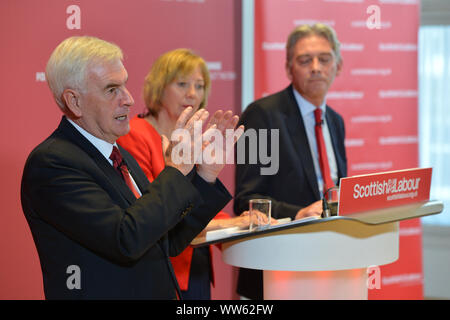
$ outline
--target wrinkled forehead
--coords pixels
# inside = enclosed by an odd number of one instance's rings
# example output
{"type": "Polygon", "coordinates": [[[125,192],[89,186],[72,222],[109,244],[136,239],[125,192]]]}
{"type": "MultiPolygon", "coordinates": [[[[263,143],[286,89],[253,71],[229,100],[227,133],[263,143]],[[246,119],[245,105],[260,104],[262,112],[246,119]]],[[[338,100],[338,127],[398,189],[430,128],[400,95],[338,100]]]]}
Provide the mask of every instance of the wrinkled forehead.
{"type": "Polygon", "coordinates": [[[90,62],[87,66],[86,72],[86,76],[87,80],[93,81],[106,82],[114,82],[118,84],[121,84],[126,82],[128,78],[128,74],[121,60],[119,59],[114,59],[112,60],[94,60],[90,62]]]}

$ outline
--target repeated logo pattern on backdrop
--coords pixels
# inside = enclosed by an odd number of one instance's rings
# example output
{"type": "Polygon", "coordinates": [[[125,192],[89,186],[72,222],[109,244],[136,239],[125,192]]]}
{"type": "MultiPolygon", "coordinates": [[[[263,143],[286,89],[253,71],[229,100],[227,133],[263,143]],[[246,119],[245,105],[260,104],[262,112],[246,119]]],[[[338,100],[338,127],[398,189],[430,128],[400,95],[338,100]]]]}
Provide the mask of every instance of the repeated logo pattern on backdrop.
{"type": "MultiPolygon", "coordinates": [[[[118,44],[124,51],[124,64],[128,72],[129,78],[127,86],[136,103],[132,108],[132,116],[143,111],[142,90],[144,79],[151,65],[161,53],[177,48],[191,48],[206,60],[211,72],[212,90],[208,105],[210,113],[221,108],[233,109],[236,114],[241,110],[240,100],[241,0],[157,0],[135,1],[111,0],[0,0],[2,46],[0,63],[2,72],[1,82],[2,94],[4,101],[1,131],[3,150],[8,150],[8,155],[1,158],[1,166],[10,168],[2,177],[2,219],[8,223],[0,223],[0,250],[1,254],[0,287],[0,299],[43,299],[42,278],[38,257],[32,238],[21,209],[19,194],[23,166],[30,151],[56,128],[62,114],[53,99],[45,79],[45,66],[52,51],[64,38],[76,35],[93,35],[118,44]]],[[[215,250],[216,277],[216,286],[220,291],[214,289],[212,297],[224,299],[232,298],[233,269],[223,264],[217,250],[215,250]]],[[[228,165],[219,177],[233,194],[234,187],[234,166],[228,165]]],[[[232,214],[232,203],[225,209],[232,214]]]]}
{"type": "MultiPolygon", "coordinates": [[[[419,0],[257,0],[255,6],[255,99],[285,88],[288,84],[284,66],[285,60],[285,45],[288,34],[296,25],[320,22],[330,25],[336,30],[340,41],[343,60],[343,71],[336,79],[327,96],[327,103],[343,115],[346,125],[346,146],[349,165],[349,176],[354,175],[418,167],[417,98],[417,46],[419,19],[419,0]]],[[[369,299],[419,299],[423,297],[423,283],[421,247],[421,228],[419,219],[400,223],[400,259],[396,263],[381,267],[381,289],[369,290],[369,299]]]]}
{"type": "MultiPolygon", "coordinates": [[[[129,74],[128,87],[136,102],[132,114],[143,111],[141,90],[144,78],[154,60],[162,53],[175,48],[184,47],[193,49],[205,58],[211,71],[212,93],[208,103],[210,112],[227,106],[237,112],[241,109],[240,95],[241,31],[241,0],[158,0],[136,1],[110,0],[2,0],[0,2],[2,51],[0,60],[2,75],[0,82],[4,104],[0,129],[2,150],[9,150],[1,161],[1,166],[9,168],[2,175],[2,211],[4,223],[0,224],[1,269],[0,274],[0,299],[42,299],[42,280],[38,257],[28,227],[21,211],[19,195],[21,174],[26,157],[34,146],[50,134],[58,123],[61,115],[45,82],[45,65],[52,51],[59,42],[72,35],[94,35],[116,43],[124,49],[125,65],[129,74]]],[[[344,72],[337,78],[327,101],[344,116],[347,127],[347,146],[350,175],[415,167],[417,163],[417,55],[418,0],[255,0],[256,33],[255,38],[255,98],[280,90],[287,84],[284,68],[284,46],[288,32],[296,25],[320,21],[331,24],[341,36],[344,72]]],[[[421,246],[421,230],[419,222],[401,223],[401,259],[399,263],[381,268],[381,290],[371,290],[369,297],[420,298],[422,293],[421,246]]],[[[216,251],[215,257],[216,287],[212,297],[225,299],[234,297],[234,273],[231,267],[223,265],[216,251]]],[[[233,194],[234,188],[234,167],[229,165],[220,177],[233,194]]]]}

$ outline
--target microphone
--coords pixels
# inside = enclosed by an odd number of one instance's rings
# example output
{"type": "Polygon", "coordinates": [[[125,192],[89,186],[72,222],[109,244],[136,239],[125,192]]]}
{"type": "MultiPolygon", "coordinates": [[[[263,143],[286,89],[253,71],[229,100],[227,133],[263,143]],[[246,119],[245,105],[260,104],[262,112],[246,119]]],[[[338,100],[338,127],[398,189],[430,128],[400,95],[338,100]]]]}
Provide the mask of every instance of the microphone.
{"type": "Polygon", "coordinates": [[[326,199],[325,198],[324,196],[322,199],[322,201],[323,211],[321,216],[322,218],[326,218],[331,216],[331,212],[326,199]]]}
{"type": "Polygon", "coordinates": [[[335,192],[339,192],[339,188],[335,186],[334,186],[325,191],[324,191],[322,199],[322,205],[323,209],[322,218],[330,217],[333,216],[337,216],[339,198],[339,194],[335,192]]]}

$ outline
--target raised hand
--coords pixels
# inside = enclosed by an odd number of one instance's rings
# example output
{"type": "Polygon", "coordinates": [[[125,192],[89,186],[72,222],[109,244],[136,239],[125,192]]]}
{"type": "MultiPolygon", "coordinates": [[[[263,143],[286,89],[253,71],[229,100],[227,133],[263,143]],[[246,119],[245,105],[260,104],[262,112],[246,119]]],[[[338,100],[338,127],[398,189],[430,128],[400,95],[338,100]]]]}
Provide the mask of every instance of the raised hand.
{"type": "Polygon", "coordinates": [[[181,114],[177,121],[174,129],[169,140],[166,136],[162,135],[162,141],[164,157],[166,166],[171,166],[176,168],[186,175],[190,172],[195,164],[197,164],[197,172],[204,180],[213,183],[226,163],[231,163],[234,159],[234,145],[244,132],[244,126],[235,129],[239,119],[237,115],[233,115],[232,111],[223,112],[222,110],[217,111],[210,120],[204,133],[202,130],[203,124],[210,115],[204,108],[194,113],[192,108],[188,107],[181,114]]]}
{"type": "Polygon", "coordinates": [[[201,156],[202,136],[201,134],[194,134],[195,124],[201,123],[207,119],[209,115],[208,111],[202,109],[193,114],[193,108],[188,106],[181,114],[176,123],[170,139],[162,134],[162,141],[163,153],[166,166],[171,166],[176,168],[186,175],[191,171],[195,163],[198,162],[198,157],[201,156]],[[194,150],[196,145],[201,147],[197,147],[198,151],[194,150]]]}
{"type": "Polygon", "coordinates": [[[235,128],[239,120],[237,115],[233,115],[232,111],[223,112],[221,109],[212,116],[207,126],[207,130],[203,135],[202,159],[197,166],[197,172],[202,178],[209,182],[214,182],[226,163],[231,163],[234,159],[234,145],[244,132],[244,126],[241,126],[236,129],[235,128]]]}

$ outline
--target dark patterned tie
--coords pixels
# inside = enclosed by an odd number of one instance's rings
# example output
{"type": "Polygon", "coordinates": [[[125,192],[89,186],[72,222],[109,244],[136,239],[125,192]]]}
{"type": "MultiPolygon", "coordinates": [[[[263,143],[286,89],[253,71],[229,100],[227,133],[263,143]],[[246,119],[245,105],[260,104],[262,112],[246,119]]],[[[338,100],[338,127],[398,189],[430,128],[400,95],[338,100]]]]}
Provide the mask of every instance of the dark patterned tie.
{"type": "Polygon", "coordinates": [[[117,147],[114,146],[111,154],[109,158],[113,161],[113,165],[114,167],[118,172],[124,180],[127,185],[136,197],[137,198],[141,197],[140,196],[140,195],[133,183],[130,176],[128,169],[117,147]]]}

